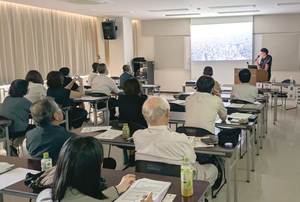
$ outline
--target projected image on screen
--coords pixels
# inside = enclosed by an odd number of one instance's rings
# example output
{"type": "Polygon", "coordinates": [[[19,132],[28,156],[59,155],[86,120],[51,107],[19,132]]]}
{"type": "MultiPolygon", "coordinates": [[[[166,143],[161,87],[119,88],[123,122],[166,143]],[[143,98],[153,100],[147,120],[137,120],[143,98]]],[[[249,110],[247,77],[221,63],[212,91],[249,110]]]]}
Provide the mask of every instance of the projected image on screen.
{"type": "Polygon", "coordinates": [[[205,25],[191,25],[191,57],[192,61],[205,61],[228,60],[252,60],[252,22],[246,22],[242,23],[215,24],[205,25]]]}

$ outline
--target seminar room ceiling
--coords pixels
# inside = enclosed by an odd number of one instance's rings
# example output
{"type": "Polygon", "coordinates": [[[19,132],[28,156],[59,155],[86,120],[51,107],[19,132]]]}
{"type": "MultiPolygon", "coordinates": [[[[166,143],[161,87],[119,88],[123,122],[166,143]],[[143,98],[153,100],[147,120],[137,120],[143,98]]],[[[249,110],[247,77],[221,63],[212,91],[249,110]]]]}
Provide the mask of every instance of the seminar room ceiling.
{"type": "Polygon", "coordinates": [[[161,19],[182,18],[205,17],[238,16],[243,15],[262,15],[269,14],[292,13],[300,13],[300,1],[294,0],[4,0],[10,2],[44,8],[97,17],[125,17],[138,20],[147,19],[161,19]]]}

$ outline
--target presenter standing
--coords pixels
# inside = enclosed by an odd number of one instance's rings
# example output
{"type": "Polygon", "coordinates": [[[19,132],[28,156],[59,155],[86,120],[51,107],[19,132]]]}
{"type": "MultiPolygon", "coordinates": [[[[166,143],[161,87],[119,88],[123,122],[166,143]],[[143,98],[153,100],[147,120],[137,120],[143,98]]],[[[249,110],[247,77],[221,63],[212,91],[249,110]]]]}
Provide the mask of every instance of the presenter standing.
{"type": "Polygon", "coordinates": [[[271,55],[268,55],[268,49],[264,48],[262,48],[260,54],[261,58],[262,56],[260,63],[258,62],[258,58],[256,58],[255,62],[256,62],[259,69],[262,69],[268,71],[268,81],[270,80],[271,74],[272,57],[271,55]]]}

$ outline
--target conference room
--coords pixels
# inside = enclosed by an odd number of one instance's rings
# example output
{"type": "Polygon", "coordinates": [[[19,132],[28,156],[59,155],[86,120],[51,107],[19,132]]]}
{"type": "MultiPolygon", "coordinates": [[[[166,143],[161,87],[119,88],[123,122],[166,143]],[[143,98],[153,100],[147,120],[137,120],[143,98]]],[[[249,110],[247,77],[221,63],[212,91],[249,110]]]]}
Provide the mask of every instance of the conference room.
{"type": "MultiPolygon", "coordinates": [[[[109,120],[108,98],[89,97],[88,76],[93,70],[92,63],[105,63],[110,76],[118,84],[118,77],[123,74],[123,66],[129,64],[134,75],[141,83],[144,93],[150,98],[158,96],[185,108],[185,100],[177,100],[177,95],[187,93],[196,94],[195,82],[201,77],[206,66],[212,67],[213,73],[212,78],[220,83],[222,91],[221,95],[225,107],[230,109],[230,94],[232,87],[240,82],[237,75],[240,70],[252,65],[257,66],[255,60],[262,61],[261,48],[267,48],[272,58],[271,78],[255,82],[254,86],[263,92],[257,100],[260,104],[260,110],[251,110],[251,114],[258,115],[251,126],[241,124],[241,142],[229,153],[217,151],[217,145],[213,153],[211,148],[195,149],[196,154],[212,154],[221,156],[226,161],[223,181],[224,185],[212,199],[213,202],[224,201],[277,201],[281,200],[296,201],[299,196],[297,189],[298,174],[298,162],[291,158],[299,151],[297,146],[299,129],[297,108],[298,104],[298,85],[300,75],[299,58],[299,36],[300,2],[275,1],[267,0],[262,2],[257,0],[245,3],[230,0],[222,2],[207,2],[191,1],[187,2],[161,1],[95,1],[56,0],[50,1],[10,0],[0,2],[0,24],[2,28],[0,32],[1,43],[0,50],[0,99],[2,104],[9,93],[10,84],[17,79],[24,79],[30,70],[37,70],[41,75],[47,90],[47,74],[52,71],[58,71],[63,67],[68,67],[71,79],[79,75],[85,88],[82,98],[74,98],[74,104],[83,104],[89,116],[82,126],[76,129],[72,128],[72,124],[68,126],[70,132],[82,135],[82,129],[94,126],[103,127],[112,126],[109,120]],[[96,106],[103,102],[106,107],[100,109],[96,106]]],[[[101,140],[104,150],[104,157],[113,157],[116,161],[116,171],[120,177],[128,173],[136,173],[136,168],[130,164],[135,147],[132,141],[124,141],[120,135],[114,143],[110,140],[101,140]],[[124,148],[132,151],[128,154],[124,148]]],[[[3,201],[27,201],[31,197],[35,200],[36,196],[30,195],[11,194],[6,190],[0,190],[3,195],[3,201]]],[[[170,127],[173,132],[185,123],[185,113],[180,113],[180,118],[170,117],[170,127]]],[[[7,161],[5,123],[1,122],[5,141],[0,142],[0,162],[7,161]]],[[[26,141],[18,143],[19,158],[27,159],[26,141]]],[[[176,194],[175,201],[182,200],[180,192],[180,177],[175,187],[171,185],[171,194],[176,194]]],[[[206,191],[197,192],[194,185],[194,200],[199,200],[206,191]]],[[[224,123],[215,122],[217,132],[224,127],[224,123]]],[[[101,132],[92,132],[91,136],[96,137],[101,132]]],[[[118,99],[120,95],[113,94],[109,96],[118,99]]],[[[116,106],[116,118],[120,111],[116,106]]],[[[107,183],[112,186],[117,180],[107,183]]],[[[261,69],[250,69],[251,73],[261,69]]],[[[109,169],[102,173],[113,173],[109,169]]],[[[194,180],[200,187],[201,181],[194,180]]],[[[237,123],[226,126],[236,127],[237,123]]],[[[112,127],[123,129],[121,125],[112,127]]],[[[161,179],[155,175],[153,179],[161,179]]],[[[75,82],[80,86],[79,80],[75,82]]]]}

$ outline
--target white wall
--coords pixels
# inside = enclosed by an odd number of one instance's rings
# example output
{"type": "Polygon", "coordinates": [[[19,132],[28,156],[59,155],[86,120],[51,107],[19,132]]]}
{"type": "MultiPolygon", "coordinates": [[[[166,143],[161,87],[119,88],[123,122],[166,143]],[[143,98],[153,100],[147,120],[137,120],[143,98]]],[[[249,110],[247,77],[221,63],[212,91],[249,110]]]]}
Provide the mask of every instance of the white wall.
{"type": "MultiPolygon", "coordinates": [[[[105,63],[105,45],[103,32],[102,25],[103,18],[98,17],[97,20],[97,31],[98,47],[98,53],[100,56],[101,62],[104,63],[105,63]]],[[[94,62],[98,62],[100,61],[96,61],[94,62]]],[[[91,69],[92,71],[92,66],[91,69]]]]}
{"type": "Polygon", "coordinates": [[[124,45],[124,64],[131,64],[131,62],[133,58],[133,41],[132,24],[132,20],[128,18],[123,18],[123,27],[124,45]]]}
{"type": "MultiPolygon", "coordinates": [[[[222,84],[234,84],[234,68],[246,68],[246,61],[240,61],[228,62],[217,61],[213,62],[199,62],[186,65],[189,66],[196,66],[191,70],[155,69],[155,83],[162,85],[161,90],[164,91],[181,91],[181,85],[185,83],[185,81],[192,79],[197,79],[202,73],[204,67],[208,65],[213,67],[214,71],[214,78],[222,84]]],[[[138,56],[145,57],[146,60],[151,60],[155,61],[156,56],[155,47],[155,37],[168,36],[166,37],[179,36],[189,36],[190,23],[190,19],[174,19],[170,20],[146,20],[138,22],[138,31],[137,35],[138,39],[138,56]]],[[[253,20],[254,24],[253,53],[254,58],[256,58],[262,47],[262,35],[266,34],[289,33],[300,33],[300,14],[279,14],[281,15],[276,15],[254,16],[253,20]]],[[[300,83],[300,71],[272,71],[272,75],[275,75],[276,81],[280,81],[289,78],[292,74],[297,83],[300,83]]],[[[190,57],[190,51],[185,51],[186,57],[190,57]]],[[[250,64],[254,61],[248,61],[250,64]]],[[[273,63],[276,62],[276,57],[273,63]]],[[[182,47],[183,50],[186,47],[182,47]]]]}

